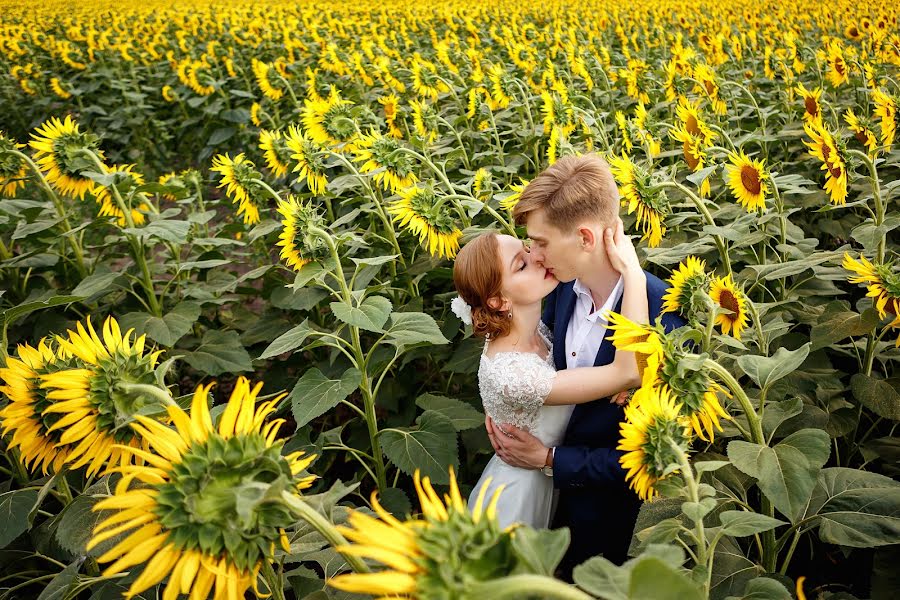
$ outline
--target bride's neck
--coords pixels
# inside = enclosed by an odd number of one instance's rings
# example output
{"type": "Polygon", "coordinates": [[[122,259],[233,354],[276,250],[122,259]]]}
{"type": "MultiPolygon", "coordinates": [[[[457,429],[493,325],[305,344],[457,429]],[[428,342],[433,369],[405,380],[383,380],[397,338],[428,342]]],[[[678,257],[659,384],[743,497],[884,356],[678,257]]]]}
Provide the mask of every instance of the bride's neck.
{"type": "Polygon", "coordinates": [[[512,321],[510,331],[504,338],[509,341],[521,345],[525,344],[530,347],[541,316],[541,304],[538,302],[531,305],[515,307],[512,311],[512,321]]]}

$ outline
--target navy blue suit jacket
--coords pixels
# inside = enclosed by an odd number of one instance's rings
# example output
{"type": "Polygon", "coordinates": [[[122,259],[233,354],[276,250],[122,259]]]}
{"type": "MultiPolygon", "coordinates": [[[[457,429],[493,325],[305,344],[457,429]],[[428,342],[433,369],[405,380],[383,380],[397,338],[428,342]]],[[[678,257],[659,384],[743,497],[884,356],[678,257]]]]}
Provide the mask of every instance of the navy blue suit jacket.
{"type": "MultiPolygon", "coordinates": [[[[570,527],[571,544],[561,565],[561,575],[570,580],[572,568],[599,553],[616,564],[621,564],[626,558],[641,500],[625,484],[625,471],[618,461],[623,452],[618,450],[620,422],[624,420],[624,408],[602,399],[575,406],[562,445],[556,448],[553,461],[554,485],[560,492],[553,527],[570,527]]],[[[554,333],[554,360],[557,370],[565,369],[568,350],[565,345],[567,327],[573,314],[576,300],[574,281],[561,284],[547,297],[542,318],[554,333]]],[[[646,272],[649,315],[651,323],[660,315],[667,284],[652,274],[646,272]]],[[[594,361],[595,366],[607,365],[614,360],[615,348],[607,336],[602,343],[594,361]]],[[[684,320],[672,313],[666,313],[661,320],[666,330],[670,331],[684,325],[684,320]]],[[[614,309],[621,312],[621,298],[614,309]]]]}

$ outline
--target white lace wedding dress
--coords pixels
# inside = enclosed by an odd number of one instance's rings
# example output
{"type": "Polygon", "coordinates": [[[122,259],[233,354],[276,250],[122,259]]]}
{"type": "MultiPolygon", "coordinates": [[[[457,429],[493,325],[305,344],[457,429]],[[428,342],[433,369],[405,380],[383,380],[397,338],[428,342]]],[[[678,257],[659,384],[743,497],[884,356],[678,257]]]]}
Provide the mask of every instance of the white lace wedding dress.
{"type": "MultiPolygon", "coordinates": [[[[529,431],[550,448],[560,445],[574,406],[544,406],[543,402],[550,393],[556,372],[553,360],[551,331],[541,322],[538,330],[547,347],[547,355],[543,357],[527,352],[499,352],[487,357],[488,341],[481,356],[478,376],[480,393],[485,411],[497,425],[507,423],[529,431]]],[[[481,488],[490,479],[485,499],[485,504],[499,485],[505,485],[497,507],[497,518],[502,527],[518,522],[537,528],[544,528],[549,525],[554,499],[553,479],[539,470],[512,467],[495,455],[490,460],[469,498],[469,508],[473,508],[481,488]]]]}

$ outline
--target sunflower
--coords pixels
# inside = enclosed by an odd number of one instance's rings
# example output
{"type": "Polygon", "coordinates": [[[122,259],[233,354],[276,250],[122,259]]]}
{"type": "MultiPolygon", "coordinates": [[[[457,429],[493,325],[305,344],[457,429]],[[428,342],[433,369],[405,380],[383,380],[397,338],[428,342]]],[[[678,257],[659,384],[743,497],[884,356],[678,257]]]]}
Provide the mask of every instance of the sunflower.
{"type": "Polygon", "coordinates": [[[9,399],[9,403],[0,412],[0,423],[3,435],[13,432],[8,445],[9,449],[18,448],[24,465],[30,469],[40,468],[43,473],[60,471],[68,455],[68,445],[60,443],[60,433],[49,429],[60,418],[54,414],[43,416],[43,410],[53,402],[47,398],[47,391],[39,386],[41,376],[64,368],[67,361],[59,358],[49,342],[42,339],[36,348],[26,344],[17,347],[17,358],[8,357],[5,368],[0,368],[0,380],[6,384],[0,387],[0,392],[9,399]]]}
{"type": "Polygon", "coordinates": [[[663,343],[664,333],[660,328],[654,325],[637,323],[618,313],[610,311],[607,317],[607,329],[612,332],[608,337],[618,351],[634,352],[640,377],[644,385],[651,385],[655,382],[664,351],[663,343]]]}
{"type": "Polygon", "coordinates": [[[569,100],[568,90],[561,82],[555,81],[552,85],[550,90],[545,90],[540,94],[543,101],[542,110],[544,114],[543,124],[545,132],[551,131],[555,127],[560,127],[565,135],[569,135],[574,131],[576,124],[574,113],[574,109],[569,100]]]}
{"type": "Polygon", "coordinates": [[[52,77],[50,80],[50,85],[51,89],[55,95],[62,99],[66,100],[72,98],[72,93],[67,90],[63,87],[62,82],[56,77],[52,77]]]}
{"type": "Polygon", "coordinates": [[[834,41],[827,46],[827,56],[826,60],[829,68],[827,77],[832,86],[836,88],[848,82],[849,82],[849,69],[844,57],[843,50],[839,42],[834,41]]]}
{"type": "Polygon", "coordinates": [[[85,194],[94,188],[94,181],[82,175],[86,171],[96,170],[96,166],[91,159],[83,155],[84,150],[94,152],[101,160],[103,156],[99,149],[99,140],[95,135],[80,132],[78,125],[69,115],[63,120],[53,117],[35,130],[29,145],[35,152],[35,159],[39,167],[45,174],[48,181],[65,196],[83,200],[85,194]]]}
{"type": "Polygon", "coordinates": [[[397,121],[399,114],[399,98],[394,94],[390,94],[386,96],[378,98],[378,102],[382,105],[384,111],[385,119],[388,129],[388,135],[396,139],[403,139],[403,134],[397,125],[397,121]]]}
{"type": "Polygon", "coordinates": [[[333,145],[346,144],[346,150],[352,150],[352,141],[357,135],[357,126],[352,113],[353,103],[341,97],[340,93],[333,85],[328,98],[314,100],[308,99],[304,101],[304,108],[302,112],[302,121],[306,131],[314,142],[324,145],[333,145]]]}
{"type": "Polygon", "coordinates": [[[352,543],[335,549],[340,552],[370,559],[385,566],[384,570],[373,573],[343,574],[328,579],[328,585],[345,592],[367,594],[385,598],[470,598],[471,591],[468,586],[510,574],[520,565],[511,548],[512,532],[501,530],[496,520],[496,507],[503,486],[495,490],[485,509],[484,502],[489,482],[482,486],[474,506],[468,509],[459,491],[455,475],[451,466],[449,493],[440,498],[427,477],[421,479],[418,469],[414,475],[414,484],[422,511],[421,517],[400,521],[383,508],[373,491],[371,502],[376,518],[357,510],[351,512],[348,520],[349,526],[339,526],[338,530],[352,543]]]}
{"type": "Polygon", "coordinates": [[[369,135],[362,135],[355,144],[355,156],[354,161],[363,163],[360,169],[361,174],[374,173],[375,180],[382,185],[384,190],[396,193],[403,188],[408,188],[419,181],[414,171],[415,164],[409,154],[405,152],[396,139],[384,136],[376,131],[370,131],[369,135]]]}
{"type": "Polygon", "coordinates": [[[616,111],[615,116],[617,126],[622,136],[623,144],[625,149],[625,153],[629,153],[633,148],[633,143],[631,139],[629,123],[624,113],[620,111],[616,111]]]}
{"type": "Polygon", "coordinates": [[[889,151],[894,141],[897,127],[897,102],[894,97],[877,88],[872,92],[872,99],[875,105],[874,114],[880,118],[881,137],[882,145],[885,146],[885,150],[889,151]]]}
{"type": "Polygon", "coordinates": [[[472,182],[472,192],[473,196],[480,200],[485,201],[490,197],[492,189],[492,184],[493,180],[491,172],[481,166],[474,174],[472,182]]]}
{"type": "MultiPolygon", "coordinates": [[[[115,165],[108,167],[104,165],[104,173],[117,175],[115,185],[116,189],[128,204],[127,196],[122,193],[132,188],[143,185],[145,181],[143,175],[134,171],[134,165],[115,165]]],[[[93,191],[96,196],[96,201],[100,206],[98,215],[102,217],[111,216],[115,218],[119,227],[127,227],[127,221],[123,212],[116,201],[110,187],[104,186],[98,184],[93,191]]],[[[138,206],[129,209],[132,223],[136,226],[142,226],[145,222],[145,214],[151,212],[151,206],[144,200],[140,200],[141,196],[136,196],[132,199],[140,201],[138,206]]]]}
{"type": "Polygon", "coordinates": [[[681,407],[674,396],[667,389],[658,387],[644,387],[639,390],[625,409],[625,419],[620,426],[620,441],[617,448],[625,453],[618,459],[626,472],[626,479],[642,500],[651,500],[657,493],[655,487],[658,481],[667,477],[673,464],[679,463],[678,451],[687,454],[691,440],[690,429],[680,415],[681,407]],[[679,451],[674,450],[673,445],[677,446],[679,451]]]}
{"type": "Polygon", "coordinates": [[[286,135],[286,146],[293,153],[289,156],[297,162],[292,171],[299,173],[300,180],[305,180],[307,186],[312,194],[318,196],[324,193],[328,182],[325,170],[325,153],[319,144],[308,138],[299,127],[291,124],[286,135]]]}
{"type": "Polygon", "coordinates": [[[87,475],[98,473],[105,463],[127,465],[132,456],[122,446],[139,446],[139,437],[129,425],[136,414],[156,404],[154,396],[128,389],[129,384],[156,385],[155,367],[162,351],[144,352],[146,336],[131,341],[132,329],[123,335],[115,319],[108,317],[104,323],[102,340],[94,330],[88,317],[87,328],[79,321],[75,331],[68,330],[68,338],[56,338],[64,355],[74,357],[76,363],[67,368],[41,374],[39,386],[52,403],[41,411],[43,416],[60,415],[47,431],[59,431],[59,443],[69,446],[66,461],[73,470],[87,465],[87,475]]]}
{"type": "Polygon", "coordinates": [[[705,93],[714,111],[717,115],[725,115],[727,111],[727,107],[725,102],[719,95],[719,87],[715,71],[709,65],[701,63],[697,65],[694,71],[694,78],[699,82],[699,91],[705,93]]]}
{"type": "Polygon", "coordinates": [[[284,90],[274,87],[270,78],[273,66],[266,62],[253,58],[252,61],[252,69],[260,89],[266,97],[273,101],[279,101],[284,95],[284,90]]]}
{"type": "Polygon", "coordinates": [[[667,281],[670,285],[663,299],[662,312],[675,312],[684,315],[690,314],[694,294],[697,290],[705,288],[707,281],[707,275],[705,269],[705,261],[693,256],[688,256],[686,260],[680,264],[667,281]]]}
{"type": "Polygon", "coordinates": [[[511,194],[500,200],[500,207],[511,212],[521,199],[521,196],[530,181],[527,181],[520,178],[519,183],[510,185],[511,194]]]}
{"type": "Polygon", "coordinates": [[[173,103],[177,101],[177,96],[173,89],[171,85],[166,85],[161,88],[161,93],[164,100],[169,103],[173,103]]]}
{"type": "Polygon", "coordinates": [[[302,473],[316,457],[297,452],[282,456],[283,442],[275,442],[284,419],[267,420],[285,394],[256,406],[256,399],[263,383],[252,386],[246,378],[240,376],[215,428],[208,407],[209,385],[196,388],[189,414],[175,404],[166,407],[175,429],[140,415],[134,427],[145,438],[150,451],[121,447],[145,464],[119,468],[123,475],[113,495],[97,502],[93,510],[113,512],[94,528],[88,550],[123,533],[124,537],[96,559],[101,563],[111,563],[102,574],[107,578],[146,563],[125,594],[129,599],[169,578],[162,598],[173,600],[182,594],[195,598],[215,597],[230,600],[241,600],[251,587],[258,597],[265,597],[258,587],[259,571],[271,559],[276,544],[289,551],[285,530],[297,521],[281,496],[297,497],[315,478],[302,473]],[[142,485],[132,486],[134,479],[142,485]]]}
{"type": "Polygon", "coordinates": [[[291,149],[287,146],[285,135],[280,131],[270,131],[264,129],[260,131],[260,138],[259,148],[264,151],[264,155],[268,168],[277,177],[282,177],[286,175],[290,167],[291,149]]]}
{"type": "Polygon", "coordinates": [[[620,185],[619,191],[622,197],[622,206],[627,206],[627,213],[631,214],[637,211],[636,226],[642,231],[642,239],[648,239],[648,246],[653,248],[659,245],[666,231],[664,221],[668,214],[668,208],[664,194],[650,186],[650,174],[635,165],[627,155],[623,153],[622,157],[610,156],[609,162],[612,173],[620,185]]]}
{"type": "Polygon", "coordinates": [[[804,102],[804,111],[803,118],[806,123],[816,121],[821,119],[821,98],[823,90],[820,88],[815,88],[809,91],[802,83],[798,83],[796,90],[802,97],[804,102]]]}
{"type": "Polygon", "coordinates": [[[661,144],[652,134],[649,129],[648,121],[649,113],[644,103],[640,102],[635,106],[635,114],[633,122],[636,132],[636,137],[648,150],[649,156],[653,157],[659,154],[661,150],[661,144]]]}
{"type": "Polygon", "coordinates": [[[680,96],[678,104],[676,107],[676,115],[683,125],[682,129],[692,136],[699,138],[704,146],[709,146],[714,140],[716,135],[702,117],[700,107],[700,101],[692,102],[684,96],[680,96]]]}
{"type": "Polygon", "coordinates": [[[547,152],[548,165],[553,165],[559,157],[567,154],[567,149],[571,148],[566,138],[566,134],[564,128],[558,125],[554,125],[551,131],[547,152]]]}
{"type": "Polygon", "coordinates": [[[416,133],[428,143],[433,143],[437,138],[439,134],[438,127],[438,114],[432,105],[425,102],[420,102],[414,99],[410,103],[412,109],[414,128],[416,133]]]}
{"type": "Polygon", "coordinates": [[[259,102],[253,102],[250,109],[250,118],[252,123],[257,127],[261,127],[262,123],[261,116],[262,109],[259,102]]]}
{"type": "Polygon", "coordinates": [[[317,211],[309,204],[298,201],[294,196],[289,196],[286,201],[279,201],[277,209],[282,216],[283,229],[277,245],[282,248],[280,255],[287,265],[297,271],[312,260],[322,257],[327,251],[327,247],[322,239],[308,231],[310,225],[320,228],[324,228],[324,221],[317,211]]]}
{"type": "Polygon", "coordinates": [[[811,138],[812,142],[803,142],[808,146],[810,155],[822,161],[821,170],[826,171],[826,179],[824,189],[828,192],[832,205],[842,205],[846,203],[848,179],[843,150],[833,135],[828,131],[823,122],[819,120],[806,123],[804,129],[807,135],[811,138]]]}
{"type": "Polygon", "coordinates": [[[0,130],[0,194],[7,197],[14,197],[19,189],[24,187],[27,175],[26,164],[22,159],[12,152],[20,152],[25,146],[14,141],[9,138],[0,130]]]}
{"type": "Polygon", "coordinates": [[[492,98],[497,108],[503,109],[508,107],[514,94],[514,86],[512,77],[506,72],[502,64],[497,63],[492,65],[489,70],[489,77],[491,84],[491,92],[492,98]]]}
{"type": "Polygon", "coordinates": [[[247,225],[253,225],[260,222],[259,209],[265,206],[265,197],[262,189],[256,181],[261,180],[262,176],[256,169],[254,163],[246,159],[242,152],[232,159],[228,154],[215,156],[210,170],[220,173],[222,177],[219,188],[226,187],[226,194],[231,198],[233,203],[239,203],[238,214],[243,216],[243,222],[247,225]]]}
{"type": "Polygon", "coordinates": [[[757,211],[762,211],[766,209],[766,195],[768,191],[767,181],[769,176],[765,168],[765,160],[752,160],[742,151],[738,153],[732,153],[729,157],[731,164],[726,166],[728,177],[728,184],[738,203],[750,213],[757,211]]]}
{"type": "Polygon", "coordinates": [[[848,108],[844,114],[844,119],[857,141],[866,147],[869,155],[873,157],[876,155],[878,147],[878,141],[874,132],[869,124],[855,114],[852,108],[848,108]]]}
{"type": "MultiPolygon", "coordinates": [[[[854,260],[849,254],[845,252],[842,264],[843,268],[857,275],[848,277],[850,283],[867,285],[867,297],[872,298],[880,319],[884,319],[891,315],[892,320],[885,328],[900,329],[900,273],[896,273],[892,263],[874,264],[861,255],[859,261],[854,260]]],[[[894,345],[900,347],[900,335],[894,345]]]]}
{"type": "Polygon", "coordinates": [[[433,256],[453,259],[459,249],[459,243],[462,233],[449,213],[445,202],[439,202],[432,187],[413,186],[399,193],[401,198],[388,206],[388,212],[394,215],[394,220],[399,221],[400,225],[419,237],[420,244],[433,256]]]}
{"type": "Polygon", "coordinates": [[[749,323],[747,299],[743,292],[736,287],[730,274],[725,277],[716,277],[711,283],[709,294],[718,307],[728,310],[728,314],[721,312],[716,315],[715,324],[720,326],[723,334],[731,334],[740,341],[742,331],[749,323]]]}
{"type": "Polygon", "coordinates": [[[413,88],[416,94],[433,102],[437,100],[440,93],[447,93],[450,89],[439,77],[436,66],[432,62],[422,58],[420,54],[416,52],[413,57],[413,61],[410,68],[412,74],[413,88]]]}
{"type": "MultiPolygon", "coordinates": [[[[703,146],[703,141],[701,137],[688,132],[684,125],[680,124],[670,130],[670,136],[677,141],[682,142],[682,151],[685,161],[692,172],[697,172],[704,168],[707,156],[703,146]]],[[[710,192],[710,187],[709,178],[707,177],[700,183],[700,197],[707,197],[710,192]]]]}

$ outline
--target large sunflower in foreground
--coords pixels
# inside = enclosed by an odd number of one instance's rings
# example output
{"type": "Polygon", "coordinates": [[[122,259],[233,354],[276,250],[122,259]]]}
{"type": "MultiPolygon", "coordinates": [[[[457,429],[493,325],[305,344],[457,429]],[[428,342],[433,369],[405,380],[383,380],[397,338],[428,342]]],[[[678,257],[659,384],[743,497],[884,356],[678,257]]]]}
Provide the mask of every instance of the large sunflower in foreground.
{"type": "Polygon", "coordinates": [[[346,150],[353,150],[352,141],[357,135],[358,130],[352,113],[353,103],[349,100],[342,98],[340,92],[333,86],[328,97],[317,100],[308,99],[304,101],[304,108],[302,112],[302,121],[306,131],[313,141],[323,145],[333,145],[346,144],[346,150]]]}
{"type": "Polygon", "coordinates": [[[707,280],[707,275],[705,269],[705,261],[693,256],[688,256],[684,262],[680,263],[678,267],[667,280],[669,287],[663,298],[662,312],[676,312],[682,315],[689,314],[693,296],[696,291],[705,287],[707,280]]]}
{"type": "Polygon", "coordinates": [[[626,471],[626,479],[642,500],[651,500],[657,493],[655,487],[658,481],[666,477],[670,466],[679,462],[678,453],[672,445],[678,446],[680,452],[687,453],[691,441],[690,429],[680,415],[681,409],[676,397],[667,389],[659,387],[642,387],[625,409],[625,419],[620,426],[620,441],[616,449],[624,452],[619,462],[626,471]]]}
{"type": "Polygon", "coordinates": [[[608,337],[619,351],[634,352],[640,377],[643,385],[654,384],[664,352],[662,340],[664,335],[660,328],[649,324],[640,324],[633,321],[621,314],[610,311],[607,318],[607,329],[612,332],[608,337]]]}
{"type": "Polygon", "coordinates": [[[748,300],[744,294],[734,283],[730,274],[725,277],[717,277],[711,282],[709,294],[713,301],[720,307],[731,312],[725,313],[720,313],[716,316],[715,324],[720,326],[723,334],[730,334],[740,341],[742,331],[746,328],[749,321],[747,304],[748,300]]]}
{"type": "Polygon", "coordinates": [[[730,164],[726,166],[728,177],[728,184],[738,203],[751,213],[758,211],[765,210],[768,191],[767,181],[769,176],[765,168],[765,160],[753,160],[742,151],[738,153],[733,153],[729,156],[730,164]]]}
{"type": "Polygon", "coordinates": [[[262,176],[256,168],[253,162],[246,159],[245,154],[241,153],[232,159],[229,154],[219,155],[214,158],[211,170],[220,173],[221,177],[219,188],[226,187],[226,194],[231,198],[233,203],[239,203],[237,214],[243,216],[244,225],[253,225],[260,222],[260,208],[265,207],[265,198],[264,193],[256,180],[261,180],[262,176]]]}
{"type": "Polygon", "coordinates": [[[451,467],[449,494],[442,500],[434,490],[428,477],[420,479],[419,471],[415,471],[414,482],[423,516],[400,521],[379,505],[374,492],[371,499],[377,518],[355,510],[349,517],[349,527],[338,528],[352,544],[336,548],[340,552],[374,560],[388,568],[379,572],[339,575],[328,580],[330,586],[347,592],[369,594],[384,598],[465,598],[470,585],[511,574],[517,562],[511,548],[511,534],[500,529],[495,517],[496,507],[502,487],[495,491],[486,508],[484,504],[488,484],[483,485],[474,507],[469,510],[459,491],[454,473],[451,467]]]}
{"type": "Polygon", "coordinates": [[[305,265],[311,261],[321,257],[327,252],[327,246],[323,240],[308,230],[311,225],[323,229],[324,223],[322,218],[311,204],[299,201],[292,195],[285,201],[280,201],[277,210],[282,216],[283,229],[277,244],[281,249],[280,256],[288,266],[298,271],[305,265]]]}
{"type": "Polygon", "coordinates": [[[17,357],[8,356],[5,368],[0,368],[0,380],[6,385],[0,386],[0,392],[9,399],[9,403],[0,411],[0,423],[3,435],[12,434],[9,444],[10,449],[19,448],[22,463],[28,468],[36,470],[38,466],[45,475],[50,471],[59,472],[67,458],[68,450],[65,444],[61,444],[59,432],[50,431],[50,427],[59,419],[57,415],[42,416],[43,410],[53,402],[47,398],[47,391],[39,386],[40,376],[64,368],[65,361],[57,359],[57,355],[52,346],[42,339],[36,348],[26,344],[18,346],[17,357]]]}
{"type": "Polygon", "coordinates": [[[87,475],[100,472],[107,463],[125,465],[132,459],[125,446],[138,447],[140,438],[129,425],[139,412],[158,404],[154,396],[125,389],[127,384],[155,385],[155,367],[162,351],[144,353],[145,335],[131,341],[132,330],[122,333],[115,319],[109,316],[104,323],[101,340],[87,318],[87,327],[78,322],[75,331],[68,330],[68,338],[57,337],[62,352],[74,357],[76,363],[67,368],[41,374],[39,386],[51,403],[43,409],[42,416],[60,417],[48,428],[50,432],[59,432],[59,443],[69,446],[66,461],[73,470],[87,465],[87,475]]]}
{"type": "Polygon", "coordinates": [[[0,195],[11,197],[15,196],[17,190],[24,187],[27,174],[25,162],[20,157],[13,154],[9,151],[19,151],[25,147],[9,138],[0,130],[0,195]]]}
{"type": "Polygon", "coordinates": [[[208,406],[209,385],[196,388],[189,414],[175,404],[166,407],[175,429],[139,415],[134,428],[143,435],[151,451],[121,447],[145,463],[121,468],[123,476],[113,495],[95,504],[94,511],[116,511],[96,526],[88,550],[125,532],[130,532],[96,559],[101,563],[112,562],[102,574],[107,577],[131,570],[145,562],[140,575],[132,582],[125,596],[130,598],[169,578],[162,597],[167,600],[190,594],[190,598],[205,599],[214,591],[214,598],[242,600],[251,587],[258,597],[264,597],[256,581],[264,562],[272,560],[276,543],[289,550],[285,530],[297,521],[288,507],[277,499],[284,493],[295,495],[312,484],[314,477],[301,475],[315,457],[296,452],[282,457],[282,442],[275,442],[284,419],[266,420],[275,410],[284,393],[257,406],[255,401],[263,383],[252,386],[246,378],[240,376],[216,427],[212,421],[208,406]],[[130,486],[135,479],[142,485],[130,486]]]}
{"type": "Polygon", "coordinates": [[[659,245],[666,231],[664,223],[665,219],[668,214],[668,206],[662,193],[651,186],[649,174],[634,164],[628,155],[623,154],[621,157],[611,156],[608,161],[613,174],[620,185],[620,193],[622,197],[622,206],[627,206],[628,215],[637,212],[636,226],[642,231],[642,239],[648,239],[648,246],[653,248],[659,245]]]}
{"type": "Polygon", "coordinates": [[[50,183],[66,197],[82,199],[95,185],[94,181],[84,176],[83,172],[96,170],[96,165],[82,153],[87,150],[92,152],[102,159],[102,154],[99,150],[99,139],[92,134],[80,132],[78,125],[69,115],[63,120],[53,117],[35,130],[29,145],[35,152],[35,161],[50,183]]]}
{"type": "MultiPolygon", "coordinates": [[[[849,254],[845,252],[842,265],[845,269],[857,275],[848,277],[850,283],[867,285],[867,297],[872,298],[880,319],[884,319],[891,315],[892,321],[885,327],[900,329],[900,273],[896,272],[892,263],[874,264],[861,255],[859,261],[852,258],[849,254]]],[[[900,335],[894,345],[900,346],[900,335]]]]}
{"type": "Polygon", "coordinates": [[[842,205],[846,203],[848,181],[847,168],[843,150],[840,143],[836,139],[828,130],[822,121],[814,121],[806,124],[804,128],[807,135],[811,138],[812,142],[803,142],[808,146],[810,155],[822,161],[821,170],[825,171],[826,177],[824,188],[828,194],[833,205],[842,205]]]}
{"type": "Polygon", "coordinates": [[[430,186],[413,186],[400,193],[400,199],[392,203],[388,208],[388,212],[394,215],[394,220],[399,222],[401,226],[418,236],[420,243],[431,255],[446,258],[454,258],[459,248],[459,243],[462,233],[448,210],[448,204],[439,200],[430,186]]]}

